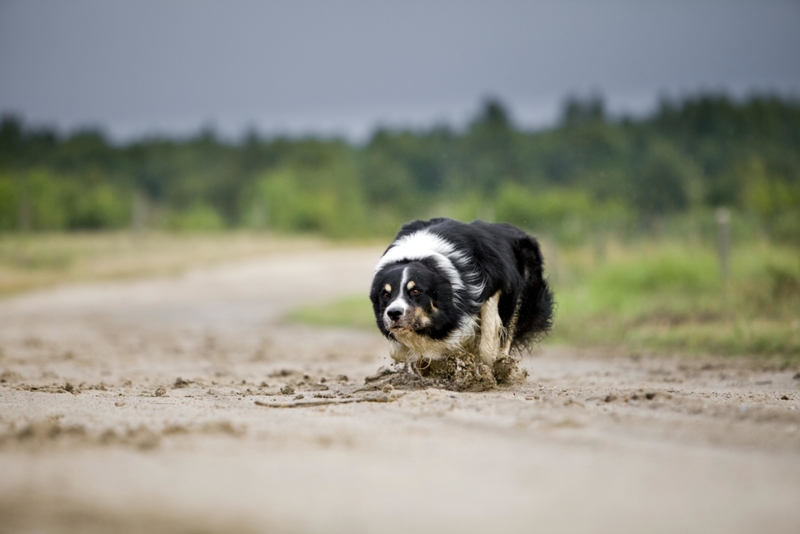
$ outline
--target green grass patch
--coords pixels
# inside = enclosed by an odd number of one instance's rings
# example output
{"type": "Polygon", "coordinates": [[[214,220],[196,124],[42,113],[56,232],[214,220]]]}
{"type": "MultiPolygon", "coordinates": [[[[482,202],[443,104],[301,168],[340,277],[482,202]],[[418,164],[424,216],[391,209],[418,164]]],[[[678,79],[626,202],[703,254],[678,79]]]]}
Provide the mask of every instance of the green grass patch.
{"type": "Polygon", "coordinates": [[[319,304],[296,308],[287,314],[286,319],[296,322],[331,327],[348,327],[368,329],[376,328],[375,320],[370,301],[367,295],[354,295],[319,304]]]}
{"type": "Polygon", "coordinates": [[[796,249],[760,243],[741,244],[735,248],[731,263],[731,274],[727,282],[721,279],[719,265],[713,249],[698,244],[688,245],[673,242],[649,243],[632,245],[611,244],[602,257],[579,248],[563,252],[553,282],[558,308],[551,341],[587,345],[623,345],[631,348],[734,355],[765,355],[793,359],[800,359],[800,255],[796,249]]]}

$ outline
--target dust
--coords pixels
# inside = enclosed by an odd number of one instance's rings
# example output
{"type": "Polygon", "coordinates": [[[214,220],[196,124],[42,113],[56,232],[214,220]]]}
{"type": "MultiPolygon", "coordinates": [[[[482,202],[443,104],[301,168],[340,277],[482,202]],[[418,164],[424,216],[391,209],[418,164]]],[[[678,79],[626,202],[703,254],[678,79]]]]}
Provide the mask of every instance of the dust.
{"type": "Polygon", "coordinates": [[[403,364],[394,364],[391,368],[383,367],[375,374],[365,378],[365,389],[381,389],[386,386],[408,390],[434,388],[466,392],[476,392],[487,391],[510,386],[524,382],[527,377],[527,371],[519,367],[519,359],[511,356],[498,358],[491,366],[474,355],[469,353],[462,354],[450,354],[435,360],[425,359],[403,364]]]}

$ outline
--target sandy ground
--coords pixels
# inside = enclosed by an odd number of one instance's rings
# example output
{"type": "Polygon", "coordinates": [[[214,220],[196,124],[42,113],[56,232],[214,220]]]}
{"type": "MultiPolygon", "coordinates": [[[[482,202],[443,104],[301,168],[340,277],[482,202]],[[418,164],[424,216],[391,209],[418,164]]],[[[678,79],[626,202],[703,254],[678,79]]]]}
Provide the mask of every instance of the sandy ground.
{"type": "Polygon", "coordinates": [[[295,253],[193,272],[177,278],[68,287],[0,301],[0,532],[616,532],[800,532],[800,376],[797,369],[732,360],[669,358],[550,347],[536,349],[522,361],[530,376],[525,384],[485,393],[456,393],[444,390],[361,392],[365,377],[389,362],[384,341],[375,333],[294,326],[281,323],[280,316],[290,307],[366,290],[379,249],[295,253]],[[369,398],[386,401],[277,408],[257,404],[369,398]]]}

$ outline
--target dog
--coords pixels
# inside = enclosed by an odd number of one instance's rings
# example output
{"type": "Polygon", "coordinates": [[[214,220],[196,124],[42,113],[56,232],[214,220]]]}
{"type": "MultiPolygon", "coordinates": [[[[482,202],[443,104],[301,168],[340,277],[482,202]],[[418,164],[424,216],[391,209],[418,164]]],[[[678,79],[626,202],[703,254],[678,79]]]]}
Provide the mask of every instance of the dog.
{"type": "Polygon", "coordinates": [[[445,218],[436,218],[426,221],[413,221],[403,226],[375,266],[370,295],[377,326],[390,343],[390,355],[397,362],[418,363],[425,360],[436,360],[451,354],[472,353],[490,366],[497,358],[510,355],[511,351],[527,347],[551,328],[553,319],[553,295],[543,274],[544,263],[538,242],[525,232],[509,224],[477,221],[465,223],[445,218]]]}

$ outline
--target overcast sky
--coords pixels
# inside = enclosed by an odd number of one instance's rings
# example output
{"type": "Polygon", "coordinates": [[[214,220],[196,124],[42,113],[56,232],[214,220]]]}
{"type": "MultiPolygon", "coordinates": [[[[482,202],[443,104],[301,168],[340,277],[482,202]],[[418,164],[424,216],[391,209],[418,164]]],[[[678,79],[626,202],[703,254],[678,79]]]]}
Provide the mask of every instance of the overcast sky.
{"type": "Polygon", "coordinates": [[[443,121],[459,126],[476,112],[482,99],[491,94],[504,100],[520,126],[541,126],[553,122],[566,95],[602,93],[613,112],[641,112],[652,109],[660,96],[723,90],[739,96],[755,91],[800,95],[800,0],[549,1],[329,1],[75,0],[0,0],[0,112],[15,112],[38,124],[49,123],[69,130],[89,123],[103,128],[120,140],[151,133],[185,134],[210,124],[226,135],[238,135],[251,126],[264,133],[341,133],[361,140],[378,125],[427,125],[443,121]]]}

